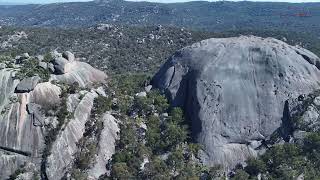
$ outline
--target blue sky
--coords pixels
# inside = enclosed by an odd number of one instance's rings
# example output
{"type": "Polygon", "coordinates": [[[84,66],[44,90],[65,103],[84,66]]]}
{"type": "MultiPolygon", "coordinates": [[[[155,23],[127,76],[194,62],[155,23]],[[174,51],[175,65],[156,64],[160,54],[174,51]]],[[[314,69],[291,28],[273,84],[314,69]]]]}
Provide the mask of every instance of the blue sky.
{"type": "MultiPolygon", "coordinates": [[[[90,1],[88,0],[0,0],[0,2],[18,3],[46,3],[61,2],[84,1],[90,1]]],[[[252,0],[255,1],[266,1],[283,2],[320,2],[320,0],[252,0]]],[[[192,1],[190,0],[148,0],[146,1],[158,2],[164,2],[168,3],[173,2],[179,2],[192,1]]],[[[130,0],[133,1],[144,1],[146,0],[130,0]]],[[[208,0],[211,1],[215,1],[213,0],[208,0]]],[[[238,0],[237,0],[235,1],[240,1],[238,0]]]]}

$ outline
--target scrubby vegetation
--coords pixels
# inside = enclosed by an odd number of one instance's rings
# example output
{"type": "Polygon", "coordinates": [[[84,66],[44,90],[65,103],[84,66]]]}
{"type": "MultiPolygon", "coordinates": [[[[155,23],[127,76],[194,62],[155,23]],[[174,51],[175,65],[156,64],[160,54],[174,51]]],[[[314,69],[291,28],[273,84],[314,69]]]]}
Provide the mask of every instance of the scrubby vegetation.
{"type": "Polygon", "coordinates": [[[184,119],[182,110],[178,108],[171,109],[168,116],[162,113],[166,113],[168,106],[164,104],[160,106],[155,105],[154,108],[148,109],[144,102],[147,101],[152,101],[156,102],[156,99],[166,99],[161,95],[156,93],[141,101],[139,100],[134,103],[134,106],[138,107],[138,116],[130,117],[123,123],[121,128],[120,139],[117,144],[117,153],[113,156],[112,167],[112,171],[111,176],[115,179],[124,179],[128,178],[141,179],[168,179],[175,178],[180,179],[201,177],[204,173],[208,173],[207,169],[199,163],[196,157],[200,146],[196,144],[192,144],[189,135],[187,124],[184,119]]]}
{"type": "MultiPolygon", "coordinates": [[[[12,42],[12,47],[0,49],[0,53],[10,57],[14,57],[26,52],[33,56],[34,55],[45,54],[55,49],[61,52],[68,50],[74,52],[76,56],[82,58],[81,61],[87,62],[97,68],[103,70],[109,75],[115,74],[125,76],[129,73],[137,74],[142,73],[153,74],[163,63],[169,57],[176,51],[181,48],[199,41],[210,38],[218,38],[252,34],[264,37],[274,37],[282,40],[286,39],[289,44],[296,45],[300,45],[320,55],[320,44],[317,37],[307,33],[296,33],[288,31],[251,31],[247,30],[231,31],[226,31],[222,33],[192,31],[185,29],[169,27],[158,27],[154,26],[146,27],[133,27],[117,25],[110,25],[110,29],[100,30],[94,28],[86,29],[51,29],[29,28],[13,28],[3,27],[0,31],[0,44],[16,32],[23,31],[29,36],[16,42],[12,42]]],[[[50,59],[48,54],[45,59],[50,59]]]]}
{"type": "Polygon", "coordinates": [[[44,83],[45,82],[49,81],[50,75],[50,73],[48,69],[44,69],[38,66],[38,62],[36,59],[32,58],[28,59],[27,59],[21,62],[21,66],[19,69],[18,73],[16,74],[16,78],[20,79],[21,80],[27,77],[32,77],[36,75],[38,75],[41,79],[44,83]]]}
{"type": "Polygon", "coordinates": [[[22,39],[17,42],[12,42],[12,47],[1,49],[0,52],[12,57],[27,52],[31,55],[45,54],[55,49],[62,52],[68,50],[74,52],[77,57],[84,58],[80,60],[87,62],[95,67],[105,71],[110,75],[115,73],[122,74],[129,72],[135,73],[140,72],[153,72],[157,70],[165,59],[178,49],[204,39],[209,38],[210,34],[216,33],[196,32],[175,28],[168,27],[160,29],[156,27],[130,27],[117,25],[113,25],[110,29],[103,30],[91,29],[51,29],[29,28],[4,28],[0,29],[0,34],[3,38],[3,40],[0,39],[0,44],[8,38],[15,32],[21,31],[25,31],[28,37],[22,39]]]}
{"type": "Polygon", "coordinates": [[[275,139],[283,138],[278,130],[274,136],[271,144],[264,154],[255,158],[248,159],[246,167],[239,166],[236,171],[234,179],[257,179],[258,176],[264,179],[297,179],[298,177],[310,180],[319,179],[320,175],[320,132],[318,123],[312,124],[308,123],[302,118],[304,118],[303,114],[311,107],[320,108],[313,102],[320,94],[319,90],[308,95],[299,97],[299,104],[294,107],[294,113],[290,115],[290,119],[291,127],[282,127],[288,129],[290,133],[299,132],[302,134],[297,137],[291,134],[287,141],[279,144],[275,139]]]}
{"type": "Polygon", "coordinates": [[[297,177],[302,175],[306,179],[317,179],[320,175],[319,170],[320,164],[319,157],[320,159],[319,153],[320,133],[310,133],[305,139],[303,144],[295,144],[287,143],[280,145],[276,145],[270,148],[266,153],[261,156],[257,158],[252,158],[247,161],[247,166],[244,168],[240,167],[236,172],[236,174],[233,179],[255,179],[260,176],[264,179],[296,179],[297,177]]]}
{"type": "Polygon", "coordinates": [[[97,153],[100,140],[100,136],[103,129],[104,125],[101,118],[104,113],[111,110],[111,102],[110,98],[102,96],[98,96],[94,101],[93,108],[91,111],[91,115],[89,121],[86,122],[85,127],[85,131],[82,138],[77,142],[78,150],[74,155],[75,161],[73,162],[73,166],[70,171],[71,177],[78,180],[86,180],[87,178],[86,170],[94,163],[95,157],[97,153]]]}
{"type": "MultiPolygon", "coordinates": [[[[145,96],[136,96],[135,94],[142,91],[150,79],[148,75],[140,74],[132,74],[129,76],[115,76],[110,83],[109,92],[117,101],[113,102],[112,106],[113,112],[118,113],[118,117],[121,121],[120,128],[120,137],[117,143],[116,152],[112,157],[112,161],[108,166],[111,171],[111,179],[170,179],[174,178],[179,179],[197,179],[200,177],[224,177],[220,167],[209,168],[202,165],[197,157],[198,152],[201,148],[201,146],[192,142],[188,125],[184,117],[183,111],[179,108],[170,108],[166,97],[156,90],[153,90],[145,96]]],[[[102,179],[108,178],[106,174],[102,179]]]]}

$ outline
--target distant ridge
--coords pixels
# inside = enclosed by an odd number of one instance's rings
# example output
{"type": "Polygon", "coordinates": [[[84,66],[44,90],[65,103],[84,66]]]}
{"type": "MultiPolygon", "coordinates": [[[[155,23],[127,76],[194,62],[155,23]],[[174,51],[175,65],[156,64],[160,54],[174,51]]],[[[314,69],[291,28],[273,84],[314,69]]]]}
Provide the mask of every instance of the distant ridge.
{"type": "Polygon", "coordinates": [[[199,30],[214,31],[223,31],[244,29],[249,30],[263,29],[264,30],[278,30],[314,34],[318,37],[320,36],[320,3],[292,3],[270,2],[257,2],[243,1],[239,2],[221,1],[217,2],[197,1],[182,3],[171,3],[167,4],[161,3],[141,2],[137,2],[118,0],[96,0],[88,2],[58,3],[42,6],[36,5],[16,6],[8,7],[0,6],[0,25],[26,26],[76,28],[77,27],[91,27],[101,23],[131,25],[138,26],[161,25],[182,27],[199,30]],[[107,5],[100,5],[102,3],[107,5]]]}
{"type": "Polygon", "coordinates": [[[94,0],[94,2],[99,3],[104,3],[115,2],[119,1],[117,2],[122,1],[124,0],[94,0]]]}

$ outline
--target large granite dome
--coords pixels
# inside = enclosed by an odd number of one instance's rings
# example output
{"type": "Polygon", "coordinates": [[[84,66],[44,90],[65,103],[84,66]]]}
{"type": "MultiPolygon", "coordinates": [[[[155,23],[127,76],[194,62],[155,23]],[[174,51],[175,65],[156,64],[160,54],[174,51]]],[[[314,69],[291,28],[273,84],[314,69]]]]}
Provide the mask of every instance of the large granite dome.
{"type": "Polygon", "coordinates": [[[269,138],[271,134],[285,122],[285,101],[291,98],[295,98],[301,94],[309,93],[318,88],[320,80],[320,67],[319,58],[309,51],[299,47],[291,46],[281,41],[271,38],[263,38],[251,36],[243,36],[231,38],[211,39],[205,40],[182,49],[174,54],[162,67],[153,79],[153,85],[165,91],[173,106],[180,106],[184,108],[187,118],[191,121],[193,136],[204,148],[201,159],[208,165],[222,164],[227,167],[231,167],[251,156],[255,156],[259,152],[258,146],[269,138]]]}

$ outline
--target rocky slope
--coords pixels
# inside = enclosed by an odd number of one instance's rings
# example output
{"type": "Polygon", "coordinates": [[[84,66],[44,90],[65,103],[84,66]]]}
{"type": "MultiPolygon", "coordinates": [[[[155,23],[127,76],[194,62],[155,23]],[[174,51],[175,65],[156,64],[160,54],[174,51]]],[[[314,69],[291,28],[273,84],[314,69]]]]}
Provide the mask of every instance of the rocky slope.
{"type": "MultiPolygon", "coordinates": [[[[271,38],[262,38],[251,36],[243,36],[233,38],[211,39],[205,40],[183,49],[175,53],[163,66],[153,79],[153,85],[165,91],[173,106],[180,106],[184,108],[186,115],[192,125],[193,137],[204,146],[201,156],[204,163],[210,165],[222,164],[229,169],[251,156],[256,156],[262,152],[271,135],[282,125],[286,126],[288,117],[286,100],[296,98],[302,94],[308,94],[319,87],[320,78],[320,62],[318,57],[309,51],[299,47],[290,46],[284,42],[271,38]]],[[[280,135],[284,137],[288,136],[290,130],[284,129],[280,135]]]]}
{"type": "MultiPolygon", "coordinates": [[[[86,126],[87,122],[91,122],[93,117],[91,114],[94,104],[95,99],[100,96],[106,96],[103,87],[107,77],[104,73],[96,69],[85,63],[78,61],[71,52],[66,52],[62,54],[53,51],[50,58],[45,60],[40,56],[37,58],[25,54],[14,59],[7,57],[2,57],[0,63],[0,134],[0,165],[1,169],[0,174],[0,179],[5,179],[11,176],[11,178],[28,179],[40,178],[45,179],[59,179],[66,175],[75,161],[74,153],[86,150],[78,148],[78,140],[86,141],[90,138],[83,138],[86,131],[86,126]]],[[[92,152],[97,154],[97,160],[92,160],[92,164],[88,170],[93,179],[97,179],[101,175],[107,173],[107,169],[101,167],[101,163],[106,163],[115,150],[115,141],[119,130],[117,126],[117,120],[110,114],[96,116],[96,122],[101,121],[103,125],[100,127],[102,141],[98,141],[98,146],[104,147],[102,151],[92,152]]]]}

